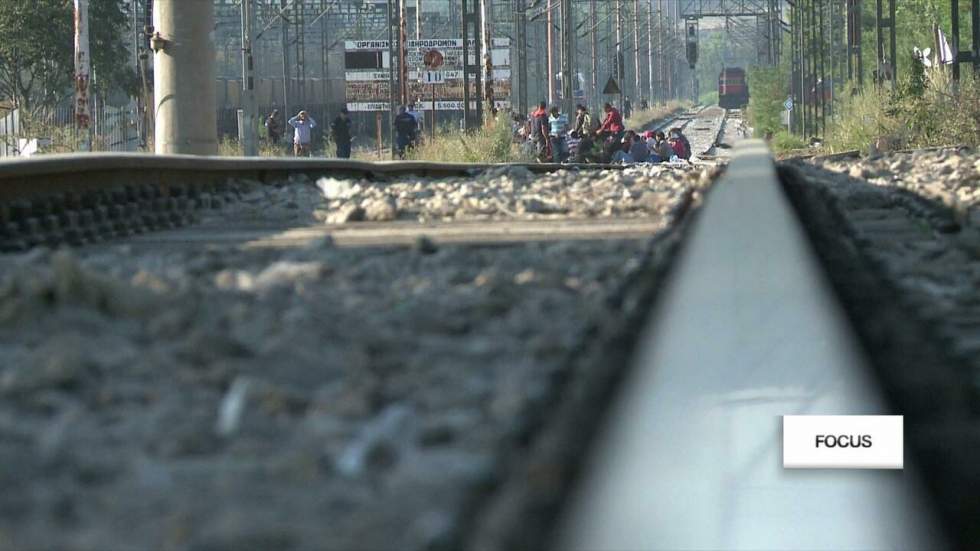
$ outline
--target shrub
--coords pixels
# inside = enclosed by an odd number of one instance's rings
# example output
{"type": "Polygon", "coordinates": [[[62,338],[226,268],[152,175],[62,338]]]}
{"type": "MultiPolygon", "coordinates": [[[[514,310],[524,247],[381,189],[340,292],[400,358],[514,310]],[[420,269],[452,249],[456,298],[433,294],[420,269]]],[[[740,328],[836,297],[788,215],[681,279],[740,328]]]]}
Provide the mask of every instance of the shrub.
{"type": "Polygon", "coordinates": [[[896,92],[871,88],[841,100],[837,116],[828,134],[827,145],[831,151],[841,151],[855,149],[864,151],[873,145],[880,148],[911,148],[950,145],[980,146],[980,90],[975,79],[964,79],[955,92],[947,69],[933,69],[925,72],[924,78],[913,72],[896,92]]]}
{"type": "Polygon", "coordinates": [[[531,160],[521,154],[517,145],[512,140],[511,129],[506,118],[498,115],[497,120],[488,121],[483,127],[471,132],[465,132],[447,127],[438,130],[434,139],[426,137],[422,144],[408,153],[406,159],[454,162],[496,163],[526,161],[531,160]]]}
{"type": "Polygon", "coordinates": [[[756,137],[762,137],[768,134],[776,134],[782,131],[785,127],[782,122],[783,103],[789,94],[788,84],[789,80],[788,69],[785,65],[773,67],[750,67],[746,76],[750,92],[749,104],[746,113],[750,125],[754,130],[756,137]]]}
{"type": "Polygon", "coordinates": [[[778,153],[783,153],[789,151],[807,148],[808,144],[803,138],[795,135],[785,130],[775,133],[770,144],[774,151],[778,153]]]}

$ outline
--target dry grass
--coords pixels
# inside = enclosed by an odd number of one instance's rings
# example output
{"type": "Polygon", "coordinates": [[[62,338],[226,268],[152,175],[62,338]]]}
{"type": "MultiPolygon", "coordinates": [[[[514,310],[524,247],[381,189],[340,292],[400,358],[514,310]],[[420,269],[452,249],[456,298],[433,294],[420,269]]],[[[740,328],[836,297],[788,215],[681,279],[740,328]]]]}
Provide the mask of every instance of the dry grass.
{"type": "Polygon", "coordinates": [[[963,78],[958,91],[954,93],[948,70],[941,69],[926,70],[921,91],[912,92],[901,90],[895,94],[869,87],[861,93],[844,99],[841,103],[837,116],[828,134],[826,146],[832,152],[855,150],[867,151],[873,146],[880,150],[951,145],[980,146],[980,87],[975,79],[963,78]]]}
{"type": "Polygon", "coordinates": [[[435,139],[427,139],[417,148],[408,154],[409,159],[450,162],[496,163],[530,161],[521,152],[517,144],[512,142],[511,129],[505,117],[499,115],[497,120],[488,122],[484,127],[472,132],[445,129],[437,132],[435,139]]]}

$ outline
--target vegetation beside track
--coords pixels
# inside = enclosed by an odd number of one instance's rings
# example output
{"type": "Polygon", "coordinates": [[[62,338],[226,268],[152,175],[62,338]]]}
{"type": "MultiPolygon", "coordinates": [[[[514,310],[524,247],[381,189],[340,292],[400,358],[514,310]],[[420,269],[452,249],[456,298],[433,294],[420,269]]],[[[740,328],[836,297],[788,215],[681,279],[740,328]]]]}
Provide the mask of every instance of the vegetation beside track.
{"type": "Polygon", "coordinates": [[[474,131],[466,132],[446,127],[439,129],[433,139],[426,134],[421,144],[407,155],[408,159],[432,161],[488,163],[529,161],[531,159],[521,151],[519,145],[513,142],[510,121],[501,113],[496,119],[491,119],[482,127],[474,131]]]}
{"type": "MultiPolygon", "coordinates": [[[[757,67],[748,69],[748,78],[751,94],[747,117],[757,137],[771,137],[771,145],[777,153],[790,153],[800,149],[808,153],[833,153],[850,150],[868,151],[952,145],[980,146],[980,86],[966,63],[962,67],[962,80],[957,91],[951,83],[949,68],[925,69],[912,55],[912,48],[932,47],[932,26],[937,23],[947,34],[951,27],[948,3],[938,0],[909,0],[896,6],[898,80],[895,92],[888,85],[877,89],[873,85],[872,71],[876,68],[872,56],[865,54],[864,89],[859,89],[856,82],[845,82],[836,87],[832,110],[828,109],[827,128],[821,136],[790,135],[782,123],[783,103],[790,94],[790,60],[787,55],[778,67],[757,67]],[[808,147],[812,137],[820,147],[808,147]]],[[[865,52],[875,52],[873,18],[866,9],[863,20],[863,47],[865,52]]],[[[969,6],[961,4],[961,36],[969,36],[969,6]]]]}

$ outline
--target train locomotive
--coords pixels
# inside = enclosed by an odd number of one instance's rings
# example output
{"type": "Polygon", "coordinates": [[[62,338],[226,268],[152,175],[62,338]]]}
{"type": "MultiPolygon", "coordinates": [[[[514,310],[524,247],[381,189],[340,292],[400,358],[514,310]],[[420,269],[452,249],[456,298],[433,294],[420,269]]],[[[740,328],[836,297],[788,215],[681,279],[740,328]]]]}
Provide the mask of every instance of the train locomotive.
{"type": "Polygon", "coordinates": [[[719,103],[720,107],[728,109],[742,109],[748,104],[749,96],[749,92],[744,69],[736,67],[724,67],[719,75],[718,92],[719,103]]]}

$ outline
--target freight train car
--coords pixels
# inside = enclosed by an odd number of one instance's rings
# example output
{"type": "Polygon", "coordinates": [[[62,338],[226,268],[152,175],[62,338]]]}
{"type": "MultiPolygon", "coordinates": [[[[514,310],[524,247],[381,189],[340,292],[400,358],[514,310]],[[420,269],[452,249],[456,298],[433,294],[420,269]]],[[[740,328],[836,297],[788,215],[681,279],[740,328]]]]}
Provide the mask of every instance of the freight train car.
{"type": "Polygon", "coordinates": [[[727,67],[722,69],[719,78],[718,90],[719,104],[722,108],[731,109],[739,109],[743,108],[748,104],[749,96],[748,85],[746,81],[744,69],[736,67],[727,67]]]}

